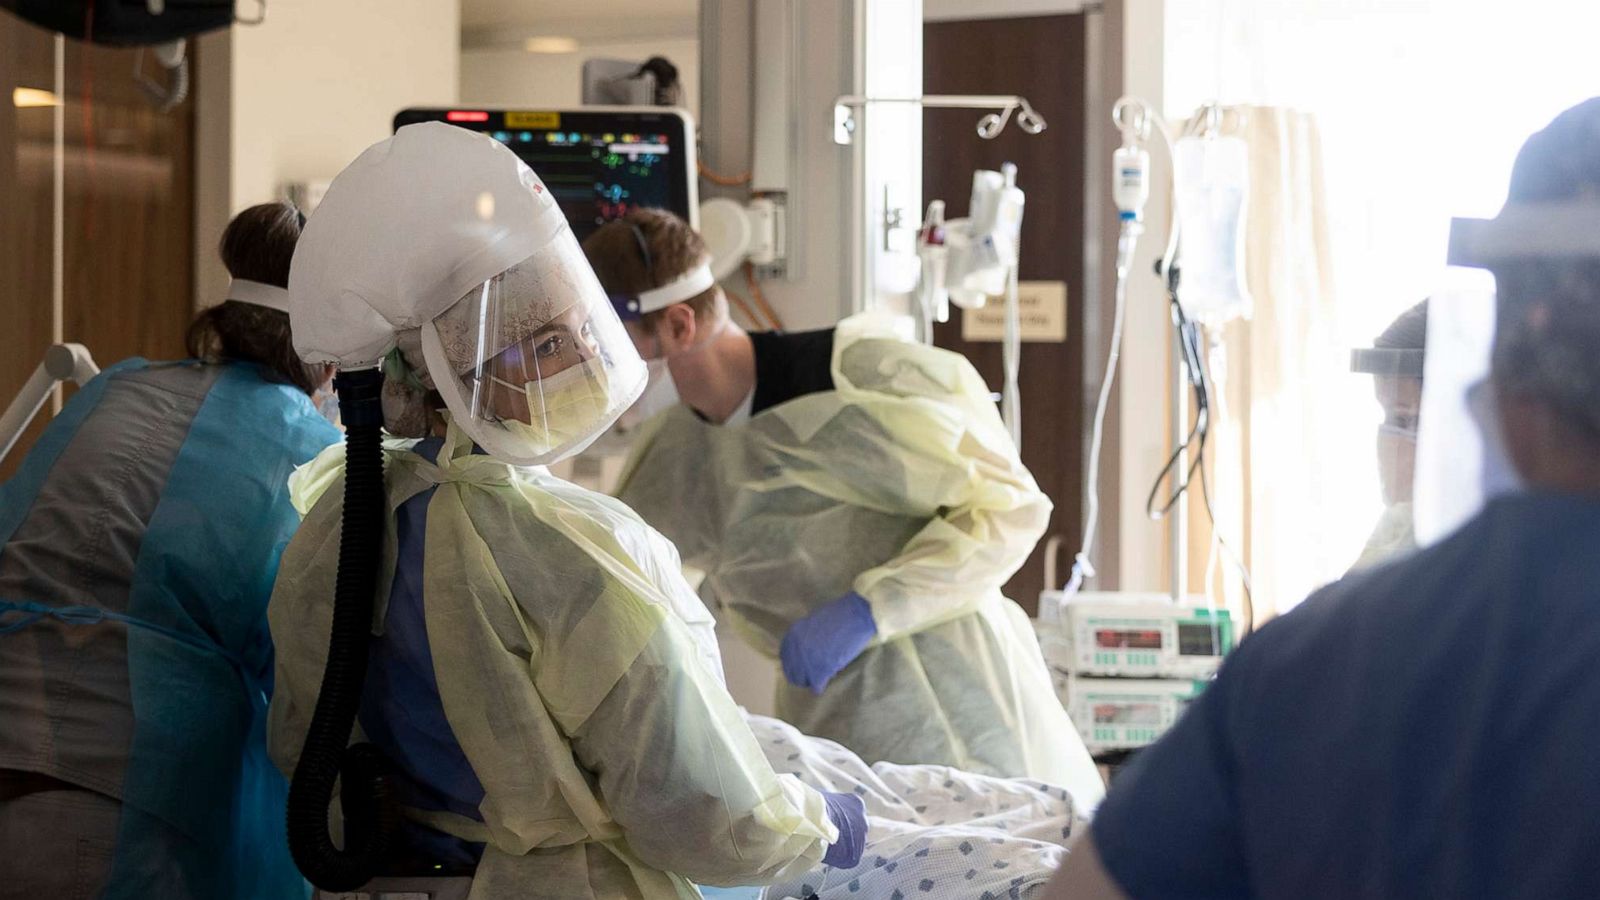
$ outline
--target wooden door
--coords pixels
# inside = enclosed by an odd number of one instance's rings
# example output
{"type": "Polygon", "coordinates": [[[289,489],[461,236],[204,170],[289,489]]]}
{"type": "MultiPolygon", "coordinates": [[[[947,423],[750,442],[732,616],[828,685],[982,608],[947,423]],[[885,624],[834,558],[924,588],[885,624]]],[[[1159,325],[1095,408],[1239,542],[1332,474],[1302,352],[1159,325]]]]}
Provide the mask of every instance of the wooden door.
{"type": "MultiPolygon", "coordinates": [[[[64,340],[85,344],[101,368],[132,355],[156,359],[182,358],[184,330],[193,313],[194,187],[193,99],[164,114],[156,109],[134,80],[135,49],[98,47],[70,39],[65,43],[64,138],[64,340]]],[[[55,36],[4,11],[0,13],[0,173],[0,405],[11,403],[52,338],[52,258],[55,109],[48,106],[18,106],[13,95],[16,87],[55,93],[55,36]]],[[[48,406],[0,468],[0,478],[8,477],[49,416],[48,406]]],[[[166,81],[151,58],[146,69],[158,82],[166,81]]]]}
{"type": "MultiPolygon", "coordinates": [[[[1083,500],[1084,414],[1084,311],[1077,299],[1084,295],[1085,69],[1086,29],[1082,14],[927,23],[924,29],[924,92],[928,94],[1019,94],[1029,99],[1049,125],[1040,135],[1027,135],[1012,123],[997,139],[985,141],[975,134],[978,111],[931,109],[924,112],[923,197],[947,201],[947,218],[966,215],[973,171],[1015,162],[1027,200],[1023,223],[1020,276],[1023,281],[1058,281],[1067,284],[1067,337],[1063,343],[1024,343],[1020,370],[1023,422],[1022,459],[1056,505],[1048,535],[1062,536],[1059,578],[1065,579],[1080,538],[1083,500]]],[[[1003,385],[1001,344],[963,341],[959,309],[948,323],[935,327],[936,344],[967,354],[994,391],[1003,385]]],[[[1044,581],[1044,540],[1007,587],[1007,594],[1032,613],[1044,581]]]]}

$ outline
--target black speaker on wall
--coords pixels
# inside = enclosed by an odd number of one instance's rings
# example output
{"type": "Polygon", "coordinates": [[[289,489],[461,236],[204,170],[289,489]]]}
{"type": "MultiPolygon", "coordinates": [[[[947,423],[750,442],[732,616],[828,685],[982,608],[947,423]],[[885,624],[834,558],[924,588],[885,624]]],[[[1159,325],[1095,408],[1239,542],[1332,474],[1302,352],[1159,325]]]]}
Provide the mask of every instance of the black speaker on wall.
{"type": "Polygon", "coordinates": [[[229,26],[235,20],[234,0],[0,0],[0,7],[35,25],[77,39],[110,46],[139,46],[160,44],[229,26]]]}

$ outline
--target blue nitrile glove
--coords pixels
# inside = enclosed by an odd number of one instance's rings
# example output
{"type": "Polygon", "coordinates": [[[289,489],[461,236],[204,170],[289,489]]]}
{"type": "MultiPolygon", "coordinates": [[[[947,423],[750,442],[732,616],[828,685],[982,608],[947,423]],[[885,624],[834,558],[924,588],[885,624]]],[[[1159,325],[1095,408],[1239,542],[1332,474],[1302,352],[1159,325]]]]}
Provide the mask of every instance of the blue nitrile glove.
{"type": "Polygon", "coordinates": [[[823,865],[839,868],[852,868],[859,863],[864,851],[867,828],[865,808],[862,798],[854,794],[823,792],[822,794],[830,819],[839,831],[839,838],[828,847],[822,860],[823,865]]]}
{"type": "Polygon", "coordinates": [[[868,601],[853,591],[816,610],[790,627],[780,646],[780,660],[785,677],[791,683],[820,695],[828,682],[861,653],[877,632],[868,601]]]}

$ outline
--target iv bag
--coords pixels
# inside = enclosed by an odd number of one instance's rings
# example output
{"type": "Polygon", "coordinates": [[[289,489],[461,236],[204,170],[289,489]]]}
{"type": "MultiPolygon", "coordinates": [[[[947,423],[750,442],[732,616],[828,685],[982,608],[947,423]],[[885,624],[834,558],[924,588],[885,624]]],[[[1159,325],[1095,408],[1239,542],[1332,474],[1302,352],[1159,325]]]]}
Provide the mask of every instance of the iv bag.
{"type": "Polygon", "coordinates": [[[969,217],[948,221],[946,230],[949,258],[946,276],[949,295],[952,302],[965,309],[982,308],[990,296],[998,296],[1006,292],[1010,266],[1017,264],[1021,223],[1026,197],[1003,173],[979,169],[974,174],[969,217]]]}
{"type": "Polygon", "coordinates": [[[916,296],[920,329],[919,338],[926,343],[932,344],[933,324],[948,322],[950,302],[946,281],[948,259],[947,236],[944,218],[944,201],[934,199],[929,205],[923,224],[918,234],[917,249],[921,269],[916,296]]]}
{"type": "Polygon", "coordinates": [[[1245,284],[1243,240],[1249,176],[1247,146],[1242,139],[1231,137],[1186,137],[1178,140],[1174,149],[1174,186],[1179,218],[1178,299],[1187,317],[1212,326],[1251,313],[1251,302],[1245,284]]]}
{"type": "Polygon", "coordinates": [[[955,219],[948,222],[946,227],[947,249],[946,288],[951,302],[963,309],[984,308],[989,296],[997,296],[1005,291],[1007,263],[993,234],[985,232],[974,233],[974,222],[969,219],[955,219]]]}

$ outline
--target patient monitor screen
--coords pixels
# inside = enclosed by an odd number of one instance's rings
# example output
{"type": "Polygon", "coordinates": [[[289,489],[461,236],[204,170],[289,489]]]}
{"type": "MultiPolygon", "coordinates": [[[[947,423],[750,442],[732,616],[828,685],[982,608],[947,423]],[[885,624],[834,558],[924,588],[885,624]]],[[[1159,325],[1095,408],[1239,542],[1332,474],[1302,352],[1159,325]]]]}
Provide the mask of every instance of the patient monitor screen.
{"type": "Polygon", "coordinates": [[[686,115],[673,110],[612,110],[599,108],[575,111],[488,110],[484,109],[405,109],[394,118],[395,129],[419,122],[442,121],[487,134],[505,144],[529,165],[552,192],[580,242],[603,223],[622,216],[635,207],[663,208],[695,223],[692,136],[686,115]]]}

